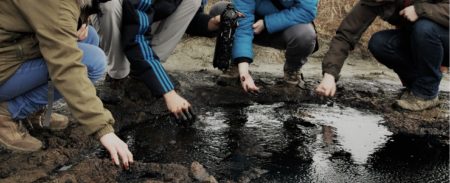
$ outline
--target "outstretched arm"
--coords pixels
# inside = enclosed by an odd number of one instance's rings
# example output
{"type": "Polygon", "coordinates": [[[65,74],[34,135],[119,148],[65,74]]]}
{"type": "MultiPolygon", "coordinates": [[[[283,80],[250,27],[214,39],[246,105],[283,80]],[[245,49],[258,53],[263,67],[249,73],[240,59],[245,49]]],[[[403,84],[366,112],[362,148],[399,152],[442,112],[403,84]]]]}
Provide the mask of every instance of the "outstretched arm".
{"type": "Polygon", "coordinates": [[[330,48],[325,57],[322,64],[322,68],[324,76],[323,79],[315,91],[320,95],[327,96],[334,96],[336,89],[336,85],[335,80],[338,79],[341,70],[343,66],[344,62],[348,56],[349,52],[354,49],[355,46],[363,34],[372,23],[377,16],[376,12],[370,7],[362,5],[361,3],[358,3],[344,19],[341,23],[330,45],[330,48]]]}

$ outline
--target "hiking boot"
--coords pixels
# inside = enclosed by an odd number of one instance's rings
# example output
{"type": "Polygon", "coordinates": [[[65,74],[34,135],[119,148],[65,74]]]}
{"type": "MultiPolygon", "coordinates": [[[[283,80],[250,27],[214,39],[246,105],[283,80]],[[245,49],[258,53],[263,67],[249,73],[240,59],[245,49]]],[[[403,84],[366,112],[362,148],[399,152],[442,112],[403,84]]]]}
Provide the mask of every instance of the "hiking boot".
{"type": "Polygon", "coordinates": [[[403,89],[403,90],[399,97],[399,100],[403,100],[407,99],[411,97],[411,93],[409,89],[407,88],[403,89]]]}
{"type": "Polygon", "coordinates": [[[438,97],[428,100],[423,99],[416,96],[411,92],[406,92],[410,94],[405,94],[404,98],[403,96],[401,96],[405,99],[396,100],[396,105],[402,108],[403,109],[414,111],[419,111],[431,108],[436,106],[440,104],[438,97]]]}
{"type": "Polygon", "coordinates": [[[7,106],[5,102],[0,104],[0,144],[6,147],[7,149],[17,151],[32,152],[40,150],[42,147],[42,142],[29,134],[27,130],[22,124],[18,124],[11,119],[11,114],[7,110],[7,106]]]}
{"type": "Polygon", "coordinates": [[[293,85],[295,85],[302,89],[307,89],[306,86],[306,82],[304,80],[303,74],[301,72],[297,71],[284,71],[284,79],[286,83],[293,85]]]}
{"type": "Polygon", "coordinates": [[[67,128],[69,124],[69,120],[67,116],[60,114],[52,112],[51,115],[50,120],[50,124],[48,127],[44,127],[45,110],[41,110],[34,115],[27,119],[31,128],[47,128],[51,130],[52,131],[58,131],[63,130],[67,128]]]}

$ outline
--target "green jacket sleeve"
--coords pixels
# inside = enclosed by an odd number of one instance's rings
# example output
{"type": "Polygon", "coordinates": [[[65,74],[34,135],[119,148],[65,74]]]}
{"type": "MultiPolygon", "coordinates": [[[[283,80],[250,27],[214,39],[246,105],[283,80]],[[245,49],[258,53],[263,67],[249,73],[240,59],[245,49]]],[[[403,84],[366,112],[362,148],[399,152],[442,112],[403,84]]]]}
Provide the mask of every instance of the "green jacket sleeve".
{"type": "Polygon", "coordinates": [[[104,108],[102,102],[96,95],[95,88],[87,76],[87,68],[81,63],[82,53],[78,48],[76,35],[77,27],[77,21],[81,10],[75,0],[41,0],[37,1],[21,0],[17,0],[15,3],[36,35],[41,53],[47,64],[50,77],[56,88],[63,96],[70,108],[73,115],[85,128],[88,135],[94,134],[97,138],[114,131],[111,125],[115,122],[110,112],[104,108]]]}
{"type": "Polygon", "coordinates": [[[443,26],[448,27],[449,27],[449,2],[448,0],[444,0],[443,2],[437,3],[419,2],[414,4],[414,5],[416,12],[419,17],[424,17],[430,19],[435,22],[443,26]]]}
{"type": "Polygon", "coordinates": [[[349,54],[349,51],[353,50],[355,46],[358,42],[363,34],[376,18],[377,14],[371,7],[363,5],[359,2],[344,19],[341,23],[336,33],[331,42],[329,51],[327,53],[322,63],[322,67],[323,73],[327,73],[333,75],[337,79],[345,61],[349,54]]]}

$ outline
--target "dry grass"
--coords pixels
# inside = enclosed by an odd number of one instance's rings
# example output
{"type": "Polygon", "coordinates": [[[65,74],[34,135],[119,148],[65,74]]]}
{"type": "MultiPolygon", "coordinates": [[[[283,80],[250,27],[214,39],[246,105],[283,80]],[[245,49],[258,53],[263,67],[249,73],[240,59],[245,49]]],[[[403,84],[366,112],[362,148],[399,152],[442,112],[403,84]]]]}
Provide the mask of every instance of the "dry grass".
{"type": "MultiPolygon", "coordinates": [[[[319,7],[318,17],[315,21],[319,35],[323,39],[327,40],[331,39],[338,27],[340,23],[346,15],[357,2],[357,0],[320,0],[319,7]]],[[[377,19],[367,31],[363,36],[360,42],[365,47],[367,46],[367,42],[372,34],[377,31],[385,29],[390,28],[389,24],[381,20],[377,19]]]]}

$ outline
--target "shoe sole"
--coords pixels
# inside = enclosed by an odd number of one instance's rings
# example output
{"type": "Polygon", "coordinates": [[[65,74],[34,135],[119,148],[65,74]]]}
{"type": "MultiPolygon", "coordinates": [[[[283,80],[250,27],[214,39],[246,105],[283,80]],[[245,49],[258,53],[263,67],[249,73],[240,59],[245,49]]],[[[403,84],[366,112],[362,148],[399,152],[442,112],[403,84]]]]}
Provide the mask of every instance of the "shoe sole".
{"type": "Polygon", "coordinates": [[[427,110],[433,108],[438,107],[441,103],[439,102],[436,104],[423,109],[418,109],[420,110],[415,109],[411,109],[405,108],[400,105],[399,106],[399,101],[398,99],[395,103],[396,106],[404,110],[412,111],[415,112],[427,110]]]}

